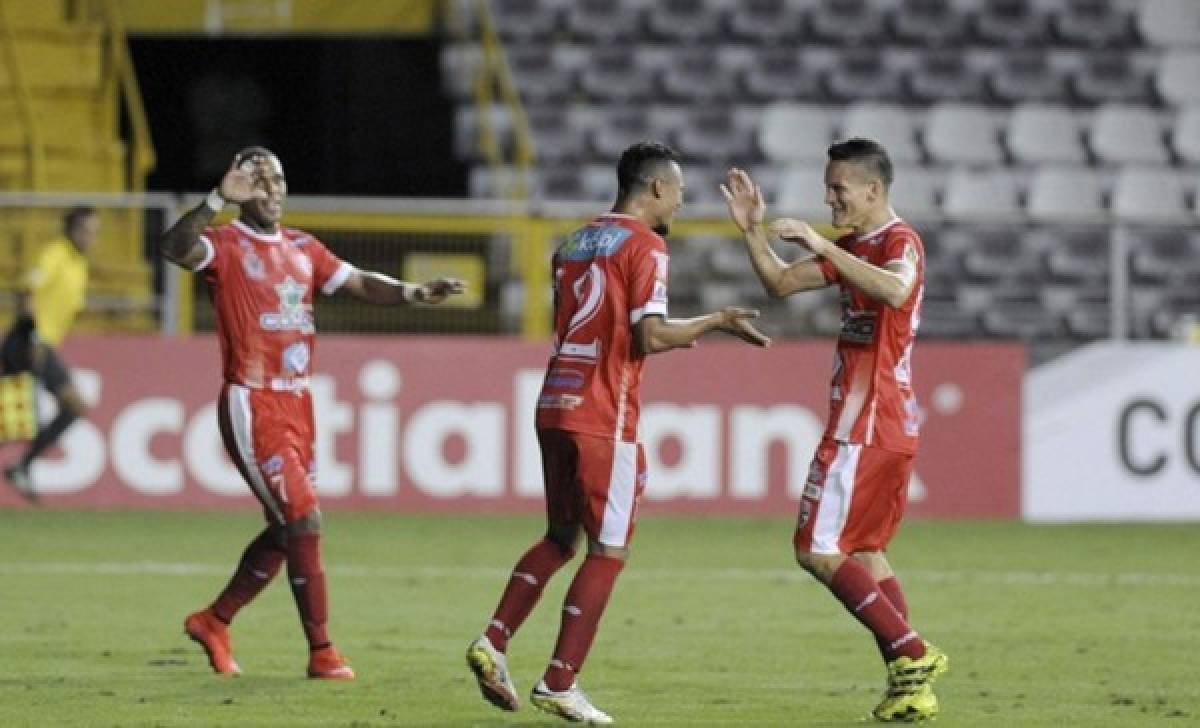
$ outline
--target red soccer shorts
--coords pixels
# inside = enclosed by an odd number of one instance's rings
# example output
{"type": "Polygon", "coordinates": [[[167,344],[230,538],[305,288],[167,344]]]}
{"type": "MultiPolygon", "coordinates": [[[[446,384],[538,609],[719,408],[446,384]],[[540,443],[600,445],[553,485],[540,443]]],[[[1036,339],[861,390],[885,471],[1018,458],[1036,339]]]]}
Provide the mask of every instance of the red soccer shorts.
{"type": "Polygon", "coordinates": [[[314,442],[314,420],[311,396],[307,390],[296,392],[280,392],[254,389],[227,383],[222,389],[218,404],[219,427],[225,447],[231,459],[264,508],[264,514],[269,521],[282,525],[297,521],[316,509],[314,442]]]}
{"type": "Polygon", "coordinates": [[[631,540],[635,525],[638,505],[646,484],[647,474],[645,455],[641,444],[552,429],[538,429],[538,436],[542,457],[548,519],[551,525],[566,526],[581,524],[590,538],[606,546],[625,547],[631,540]]]}
{"type": "Polygon", "coordinates": [[[895,534],[906,507],[908,486],[913,466],[913,456],[864,445],[839,442],[831,439],[823,439],[818,447],[811,466],[801,502],[793,542],[796,549],[810,553],[829,554],[884,550],[895,534]]]}

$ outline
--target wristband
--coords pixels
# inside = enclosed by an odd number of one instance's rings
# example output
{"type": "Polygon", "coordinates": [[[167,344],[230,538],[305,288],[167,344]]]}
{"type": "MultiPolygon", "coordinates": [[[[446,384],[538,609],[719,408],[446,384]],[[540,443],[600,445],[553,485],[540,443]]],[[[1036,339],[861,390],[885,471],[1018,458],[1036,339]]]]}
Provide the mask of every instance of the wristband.
{"type": "Polygon", "coordinates": [[[204,205],[215,213],[220,213],[224,208],[226,204],[226,200],[221,196],[218,189],[214,188],[204,200],[204,205]]]}

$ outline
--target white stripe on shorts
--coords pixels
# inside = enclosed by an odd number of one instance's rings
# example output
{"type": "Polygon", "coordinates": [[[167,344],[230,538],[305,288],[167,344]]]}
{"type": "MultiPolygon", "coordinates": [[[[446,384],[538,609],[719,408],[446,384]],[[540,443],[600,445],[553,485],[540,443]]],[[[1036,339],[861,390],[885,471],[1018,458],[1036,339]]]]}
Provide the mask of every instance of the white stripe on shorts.
{"type": "Polygon", "coordinates": [[[841,552],[839,541],[847,521],[853,496],[857,469],[863,445],[839,442],[837,452],[827,471],[813,529],[811,552],[822,554],[835,554],[841,552]]]}
{"type": "Polygon", "coordinates": [[[601,544],[614,547],[625,547],[632,517],[637,483],[638,443],[614,441],[613,463],[611,471],[606,505],[598,539],[601,544]]]}
{"type": "Polygon", "coordinates": [[[242,386],[230,384],[228,388],[230,420],[236,446],[241,463],[250,476],[250,485],[261,500],[267,507],[280,525],[287,524],[281,508],[263,479],[255,457],[252,434],[253,414],[250,402],[250,390],[242,386]]]}

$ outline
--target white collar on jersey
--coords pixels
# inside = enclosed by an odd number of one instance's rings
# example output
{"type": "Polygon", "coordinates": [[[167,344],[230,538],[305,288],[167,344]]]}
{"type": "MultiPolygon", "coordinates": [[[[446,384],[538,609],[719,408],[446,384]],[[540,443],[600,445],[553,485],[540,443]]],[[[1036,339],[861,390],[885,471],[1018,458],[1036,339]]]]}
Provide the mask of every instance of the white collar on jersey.
{"type": "Polygon", "coordinates": [[[903,221],[897,216],[894,211],[891,211],[892,216],[889,220],[879,227],[867,233],[856,236],[856,241],[863,241],[877,236],[882,233],[890,227],[903,221]]]}
{"type": "Polygon", "coordinates": [[[278,243],[283,242],[282,226],[274,234],[267,234],[256,231],[252,229],[236,218],[232,224],[244,233],[264,242],[269,242],[278,243]]]}

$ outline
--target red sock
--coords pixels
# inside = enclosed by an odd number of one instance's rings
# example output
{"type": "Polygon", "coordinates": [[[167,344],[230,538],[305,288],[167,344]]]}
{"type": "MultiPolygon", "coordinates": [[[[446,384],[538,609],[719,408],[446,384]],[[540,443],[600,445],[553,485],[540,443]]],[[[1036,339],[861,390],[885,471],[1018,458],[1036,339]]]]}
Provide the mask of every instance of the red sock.
{"type": "Polygon", "coordinates": [[[237,569],[227,585],[210,607],[210,611],[219,619],[227,624],[231,622],[238,611],[256,597],[276,575],[286,557],[286,553],[278,543],[270,528],[261,532],[246,548],[237,569]]]}
{"type": "Polygon", "coordinates": [[[485,633],[492,645],[501,652],[505,652],[510,638],[520,627],[538,602],[545,585],[554,574],[575,555],[573,550],[564,551],[552,541],[544,538],[529,549],[517,563],[485,633]]]}
{"type": "Polygon", "coordinates": [[[597,555],[588,555],[576,575],[566,595],[558,640],[549,666],[543,678],[548,688],[555,691],[567,690],[573,684],[576,674],[580,672],[592,644],[602,615],[617,578],[624,565],[623,560],[597,555]]]}
{"type": "Polygon", "coordinates": [[[330,642],[327,631],[328,610],[325,577],[320,556],[320,534],[312,531],[296,534],[290,534],[288,540],[288,576],[302,624],[311,651],[328,646],[330,642]]]}
{"type": "Polygon", "coordinates": [[[879,588],[867,569],[852,558],[847,558],[834,574],[829,586],[830,590],[859,621],[870,630],[880,644],[885,661],[890,661],[902,656],[918,659],[924,655],[924,645],[918,634],[911,628],[885,595],[879,588]]]}
{"type": "MultiPolygon", "coordinates": [[[[908,608],[904,593],[896,577],[894,575],[878,582],[877,586],[881,593],[886,596],[896,610],[904,620],[908,621],[908,608]]],[[[886,662],[887,644],[877,637],[877,645],[886,662]]]]}

